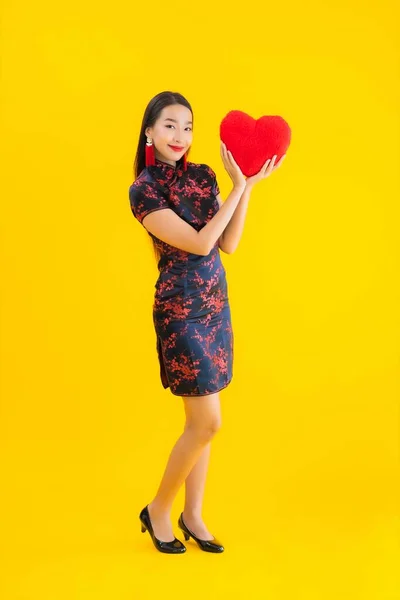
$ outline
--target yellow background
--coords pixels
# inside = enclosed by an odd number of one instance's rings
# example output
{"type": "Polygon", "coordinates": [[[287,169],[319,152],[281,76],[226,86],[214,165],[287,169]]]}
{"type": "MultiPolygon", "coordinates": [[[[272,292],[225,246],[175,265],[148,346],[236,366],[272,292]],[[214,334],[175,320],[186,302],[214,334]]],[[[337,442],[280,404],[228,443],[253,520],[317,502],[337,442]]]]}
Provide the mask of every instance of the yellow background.
{"type": "MultiPolygon", "coordinates": [[[[2,22],[2,235],[1,315],[2,597],[6,600],[145,599],[161,597],[293,600],[392,600],[400,598],[398,574],[398,417],[400,382],[399,321],[399,23],[396,2],[384,0],[378,4],[354,1],[261,3],[146,3],[22,2],[5,0],[2,22]],[[223,426],[214,439],[203,514],[211,531],[226,544],[224,555],[206,555],[191,541],[184,557],[161,555],[140,531],[139,512],[155,493],[170,452],[184,425],[183,400],[161,387],[151,311],[157,273],[150,240],[129,209],[128,193],[142,116],[149,99],[162,90],[180,91],[191,102],[195,118],[191,160],[209,164],[216,172],[223,199],[232,187],[219,155],[219,123],[229,110],[240,109],[254,116],[280,114],[292,127],[292,142],[282,167],[253,190],[243,237],[235,254],[222,256],[227,272],[235,339],[234,380],[221,394],[223,426]]],[[[183,501],[183,487],[173,507],[174,532],[183,501]]]]}

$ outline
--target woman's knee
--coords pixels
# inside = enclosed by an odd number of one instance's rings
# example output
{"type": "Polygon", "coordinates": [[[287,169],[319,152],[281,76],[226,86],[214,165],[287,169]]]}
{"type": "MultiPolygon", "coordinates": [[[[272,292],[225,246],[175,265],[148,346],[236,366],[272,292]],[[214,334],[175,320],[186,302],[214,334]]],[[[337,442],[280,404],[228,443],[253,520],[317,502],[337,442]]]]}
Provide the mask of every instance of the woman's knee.
{"type": "Polygon", "coordinates": [[[222,423],[220,405],[218,393],[200,397],[184,398],[186,417],[185,429],[189,429],[197,436],[205,440],[210,440],[220,430],[222,423]]]}
{"type": "Polygon", "coordinates": [[[214,419],[203,423],[186,423],[185,428],[186,431],[190,431],[195,437],[205,442],[210,441],[214,437],[221,427],[221,423],[218,419],[214,419]]]}

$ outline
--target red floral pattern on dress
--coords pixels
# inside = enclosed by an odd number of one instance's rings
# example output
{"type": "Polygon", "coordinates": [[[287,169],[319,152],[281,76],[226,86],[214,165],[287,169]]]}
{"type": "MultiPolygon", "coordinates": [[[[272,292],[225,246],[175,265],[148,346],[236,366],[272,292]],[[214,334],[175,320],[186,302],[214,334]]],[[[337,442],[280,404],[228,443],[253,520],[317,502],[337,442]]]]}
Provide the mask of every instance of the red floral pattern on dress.
{"type": "MultiPolygon", "coordinates": [[[[183,396],[199,396],[212,394],[228,386],[233,376],[233,335],[225,269],[221,261],[218,241],[207,256],[190,253],[170,245],[149,233],[160,251],[161,258],[158,264],[159,276],[156,282],[153,309],[153,319],[157,340],[157,349],[160,367],[160,376],[163,387],[169,388],[173,394],[183,396]]],[[[129,189],[129,196],[132,212],[141,225],[145,216],[154,211],[169,208],[198,231],[208,223],[220,208],[216,197],[220,192],[215,173],[208,165],[188,162],[186,172],[178,165],[174,167],[156,158],[156,166],[145,167],[129,189]]]]}

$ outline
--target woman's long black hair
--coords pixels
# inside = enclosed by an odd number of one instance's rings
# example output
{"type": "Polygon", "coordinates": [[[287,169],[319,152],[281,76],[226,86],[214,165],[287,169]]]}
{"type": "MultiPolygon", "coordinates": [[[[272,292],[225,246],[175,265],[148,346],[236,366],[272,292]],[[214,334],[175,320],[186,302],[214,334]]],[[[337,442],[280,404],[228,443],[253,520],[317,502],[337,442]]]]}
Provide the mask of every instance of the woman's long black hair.
{"type": "MultiPolygon", "coordinates": [[[[134,162],[134,178],[136,179],[145,167],[145,147],[147,139],[145,131],[148,127],[152,127],[159,117],[161,112],[165,107],[176,104],[182,105],[188,108],[192,114],[192,121],[194,122],[193,112],[190,103],[180,93],[168,91],[163,91],[152,98],[146,107],[142,122],[136,154],[134,162]]],[[[152,239],[154,250],[157,262],[158,263],[161,256],[158,248],[153,237],[152,239]]],[[[190,151],[190,147],[185,156],[188,157],[190,151]]],[[[183,156],[181,160],[180,165],[183,161],[183,156]]]]}

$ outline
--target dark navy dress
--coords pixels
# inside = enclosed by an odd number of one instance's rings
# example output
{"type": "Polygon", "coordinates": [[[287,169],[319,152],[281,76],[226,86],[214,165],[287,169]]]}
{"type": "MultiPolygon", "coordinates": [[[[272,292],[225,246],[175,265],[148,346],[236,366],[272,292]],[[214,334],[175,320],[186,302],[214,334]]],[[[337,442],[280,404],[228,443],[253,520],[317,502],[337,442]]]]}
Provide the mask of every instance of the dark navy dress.
{"type": "MultiPolygon", "coordinates": [[[[160,375],[163,388],[169,388],[174,395],[185,396],[200,396],[214,393],[226,387],[232,379],[233,355],[233,335],[225,269],[221,261],[218,240],[207,256],[193,254],[169,245],[148,232],[162,255],[158,264],[159,276],[156,282],[153,309],[153,319],[157,340],[156,346],[160,365],[160,375]]],[[[188,162],[186,172],[178,161],[176,168],[156,158],[156,165],[144,168],[129,189],[129,198],[132,211],[139,223],[150,212],[170,208],[198,231],[218,212],[219,206],[216,196],[220,192],[215,173],[208,165],[188,162]]]]}

